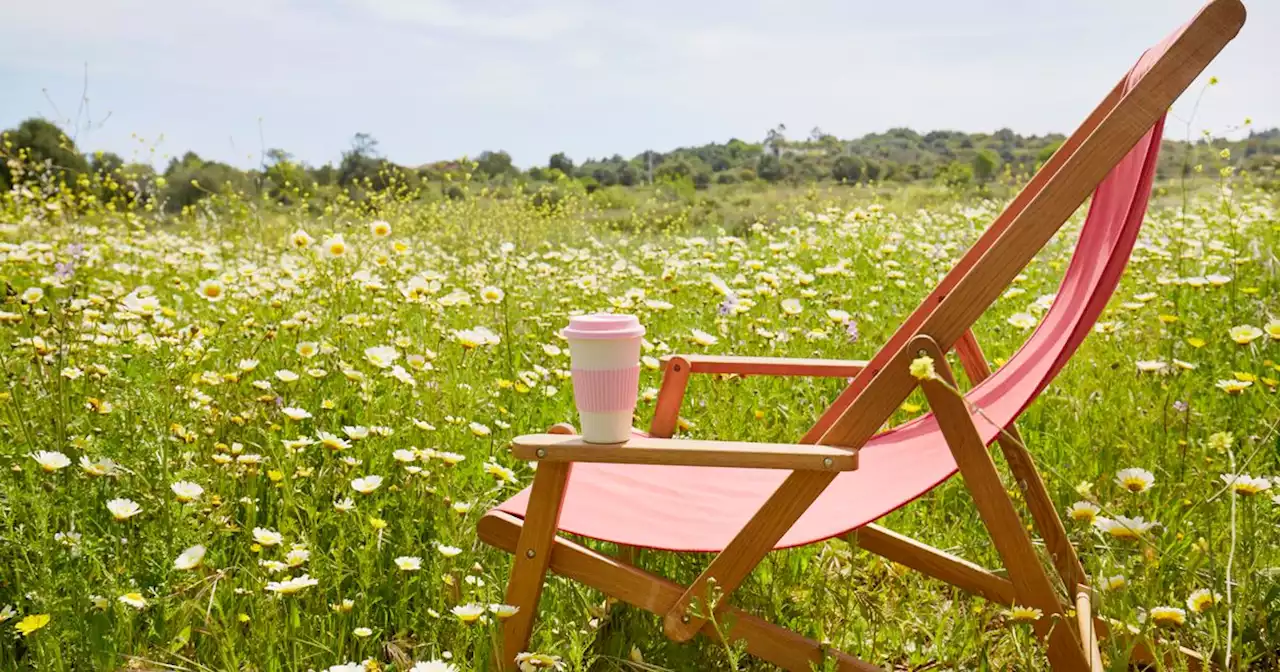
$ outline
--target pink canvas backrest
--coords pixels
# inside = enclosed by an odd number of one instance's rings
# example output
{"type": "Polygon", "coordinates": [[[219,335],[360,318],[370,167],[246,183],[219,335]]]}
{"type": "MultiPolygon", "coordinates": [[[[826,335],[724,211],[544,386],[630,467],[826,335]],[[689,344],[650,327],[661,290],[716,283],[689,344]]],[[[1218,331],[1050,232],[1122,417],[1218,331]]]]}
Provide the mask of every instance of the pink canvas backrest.
{"type": "MultiPolygon", "coordinates": [[[[1087,218],[1055,302],[1028,341],[998,373],[971,392],[971,400],[992,403],[1000,397],[1002,414],[1012,419],[1042,391],[1079,346],[1094,324],[1119,281],[1145,214],[1163,128],[1163,115],[1095,189],[1087,218]]],[[[803,440],[813,442],[823,436],[882,368],[916,334],[938,306],[1006,232],[1023,209],[1051,182],[1067,161],[1129,91],[1136,87],[1148,70],[1186,30],[1190,21],[1143,54],[1140,60],[1040,170],[914,312],[906,320],[805,436],[803,440]]]]}
{"type": "Polygon", "coordinates": [[[1043,391],[1074,353],[1093,327],[1118,285],[1142,224],[1156,167],[1164,117],[1156,125],[1109,175],[1096,192],[1064,278],[1050,308],[1025,344],[997,372],[970,391],[968,398],[1002,426],[1011,421],[1043,391]]]}

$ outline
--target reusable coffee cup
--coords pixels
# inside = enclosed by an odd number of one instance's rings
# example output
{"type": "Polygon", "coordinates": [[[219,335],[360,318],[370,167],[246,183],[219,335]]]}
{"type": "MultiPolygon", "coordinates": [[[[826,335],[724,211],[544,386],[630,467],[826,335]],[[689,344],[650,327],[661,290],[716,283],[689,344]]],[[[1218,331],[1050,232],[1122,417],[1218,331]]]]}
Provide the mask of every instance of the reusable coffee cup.
{"type": "Polygon", "coordinates": [[[626,442],[630,438],[634,411],[637,401],[640,365],[639,361],[642,337],[646,331],[634,315],[592,314],[572,317],[569,324],[561,333],[569,342],[574,400],[580,416],[582,438],[585,442],[607,444],[626,442]]]}

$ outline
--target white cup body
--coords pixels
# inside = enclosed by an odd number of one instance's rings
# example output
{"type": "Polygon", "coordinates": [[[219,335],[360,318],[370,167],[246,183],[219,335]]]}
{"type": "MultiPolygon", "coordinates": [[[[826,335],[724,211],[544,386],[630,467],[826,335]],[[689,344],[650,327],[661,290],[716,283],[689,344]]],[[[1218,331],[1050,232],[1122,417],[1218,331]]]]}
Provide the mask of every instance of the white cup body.
{"type": "Polygon", "coordinates": [[[640,356],[642,338],[637,337],[622,339],[568,339],[572,369],[591,370],[613,370],[638,365],[640,356]]]}
{"type": "Polygon", "coordinates": [[[638,369],[642,338],[637,336],[617,339],[583,338],[568,338],[571,366],[574,375],[575,401],[578,408],[583,440],[589,443],[613,444],[627,441],[631,436],[638,384],[638,369]],[[607,410],[602,410],[600,400],[602,396],[611,399],[613,403],[606,403],[607,410]]]}

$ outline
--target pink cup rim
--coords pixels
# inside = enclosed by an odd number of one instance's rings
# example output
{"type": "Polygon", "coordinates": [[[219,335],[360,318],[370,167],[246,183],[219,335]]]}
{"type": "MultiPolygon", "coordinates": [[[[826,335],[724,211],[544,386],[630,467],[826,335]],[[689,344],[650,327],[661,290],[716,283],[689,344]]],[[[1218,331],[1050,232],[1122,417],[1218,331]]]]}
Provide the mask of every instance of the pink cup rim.
{"type": "Polygon", "coordinates": [[[570,317],[570,324],[562,330],[561,335],[567,339],[604,340],[637,338],[645,335],[645,330],[636,317],[632,315],[601,313],[570,317]]]}

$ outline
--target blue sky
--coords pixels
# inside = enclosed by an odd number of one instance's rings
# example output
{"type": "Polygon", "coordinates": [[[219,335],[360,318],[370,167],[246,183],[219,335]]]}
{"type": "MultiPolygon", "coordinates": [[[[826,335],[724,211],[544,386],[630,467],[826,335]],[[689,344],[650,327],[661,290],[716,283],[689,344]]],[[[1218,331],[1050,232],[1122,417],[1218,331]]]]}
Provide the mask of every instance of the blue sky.
{"type": "MultiPolygon", "coordinates": [[[[257,165],[263,147],[282,147],[311,164],[336,160],[357,130],[373,134],[387,158],[410,165],[505,148],[522,167],[543,163],[552,152],[565,151],[576,160],[739,138],[757,140],[780,121],[794,138],[816,126],[845,138],[894,127],[990,131],[1006,126],[1025,134],[1072,130],[1145,48],[1193,15],[1200,0],[943,0],[865,1],[749,0],[616,2],[611,0],[223,0],[211,2],[144,0],[8,0],[0,11],[0,129],[37,114],[69,125],[76,118],[87,63],[89,105],[76,136],[80,146],[158,163],[187,150],[244,166],[257,165]]],[[[1191,129],[1222,133],[1252,117],[1256,129],[1280,125],[1280,0],[1245,0],[1251,14],[1245,29],[1208,70],[1222,81],[1203,98],[1191,129]]],[[[1176,104],[1167,134],[1183,137],[1195,95],[1176,104]]]]}

